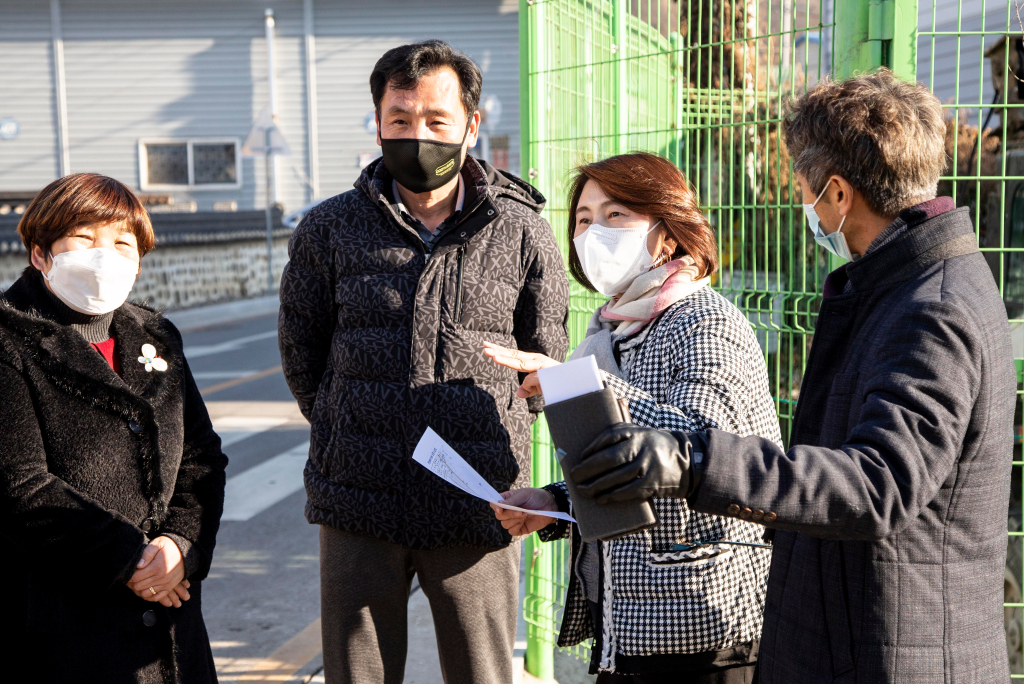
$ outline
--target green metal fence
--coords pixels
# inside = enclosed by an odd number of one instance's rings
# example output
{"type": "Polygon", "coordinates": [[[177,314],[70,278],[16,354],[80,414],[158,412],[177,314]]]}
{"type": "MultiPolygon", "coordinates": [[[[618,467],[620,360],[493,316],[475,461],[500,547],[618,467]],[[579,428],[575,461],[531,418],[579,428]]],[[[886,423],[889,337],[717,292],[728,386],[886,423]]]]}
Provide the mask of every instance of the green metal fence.
{"type": "MultiPolygon", "coordinates": [[[[972,208],[980,245],[1002,290],[1013,328],[1019,379],[1024,357],[1024,28],[1013,3],[979,0],[875,0],[520,0],[520,45],[522,166],[531,181],[550,199],[546,213],[565,252],[566,187],[571,169],[579,163],[638,149],[661,153],[678,165],[693,184],[718,238],[721,269],[713,285],[747,314],[763,348],[784,437],[788,434],[825,275],[834,265],[809,236],[779,125],[783,105],[828,74],[841,79],[885,64],[906,80],[920,80],[933,88],[946,107],[949,166],[939,191],[972,208]]],[[[569,571],[567,542],[541,544],[533,534],[527,541],[527,670],[540,678],[552,677],[553,653],[569,571]]],[[[1019,401],[1005,591],[1008,653],[1015,678],[1024,678],[1021,644],[1022,578],[1020,412],[1019,401]]],[[[537,487],[562,478],[542,420],[535,427],[533,478],[537,487]]],[[[569,327],[573,346],[581,340],[590,314],[604,300],[573,284],[569,327]]],[[[585,645],[571,650],[578,657],[590,656],[585,645]]]]}

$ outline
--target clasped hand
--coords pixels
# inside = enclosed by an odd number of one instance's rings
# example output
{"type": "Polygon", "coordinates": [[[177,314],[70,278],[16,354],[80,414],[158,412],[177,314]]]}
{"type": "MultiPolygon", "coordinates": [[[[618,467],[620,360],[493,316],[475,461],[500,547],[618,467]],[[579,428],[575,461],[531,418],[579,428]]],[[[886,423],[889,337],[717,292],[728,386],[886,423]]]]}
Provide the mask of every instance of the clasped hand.
{"type": "Polygon", "coordinates": [[[190,598],[189,590],[190,584],[184,577],[184,567],[182,555],[176,543],[168,537],[161,536],[152,540],[145,548],[135,572],[126,585],[139,597],[152,602],[157,602],[166,607],[181,607],[182,602],[190,598]]]}

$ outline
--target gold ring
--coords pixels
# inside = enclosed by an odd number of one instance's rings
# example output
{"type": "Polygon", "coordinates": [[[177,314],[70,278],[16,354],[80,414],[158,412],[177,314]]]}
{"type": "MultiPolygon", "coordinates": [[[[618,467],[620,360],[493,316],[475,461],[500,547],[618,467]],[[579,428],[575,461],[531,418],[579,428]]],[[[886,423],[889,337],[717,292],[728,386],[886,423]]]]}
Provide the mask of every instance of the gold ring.
{"type": "Polygon", "coordinates": [[[151,593],[151,594],[155,596],[157,593],[153,587],[150,587],[149,590],[151,593]]]}

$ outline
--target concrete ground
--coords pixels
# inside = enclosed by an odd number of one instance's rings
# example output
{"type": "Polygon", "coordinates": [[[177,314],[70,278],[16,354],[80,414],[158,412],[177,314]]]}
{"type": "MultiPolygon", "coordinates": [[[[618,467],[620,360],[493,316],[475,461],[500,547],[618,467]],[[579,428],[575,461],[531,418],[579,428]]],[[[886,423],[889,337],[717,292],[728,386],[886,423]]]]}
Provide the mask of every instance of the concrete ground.
{"type": "MultiPolygon", "coordinates": [[[[225,510],[210,578],[203,585],[204,612],[220,681],[323,682],[320,648],[318,543],[317,528],[304,521],[302,475],[310,429],[298,410],[281,373],[277,346],[275,301],[264,299],[169,314],[183,331],[186,356],[230,458],[225,510]]],[[[432,620],[427,600],[415,583],[409,604],[409,651],[405,680],[406,684],[442,684],[432,620]]],[[[590,682],[585,663],[563,655],[556,656],[556,678],[563,684],[590,682]]],[[[520,664],[525,648],[525,625],[521,618],[515,653],[520,664]]]]}

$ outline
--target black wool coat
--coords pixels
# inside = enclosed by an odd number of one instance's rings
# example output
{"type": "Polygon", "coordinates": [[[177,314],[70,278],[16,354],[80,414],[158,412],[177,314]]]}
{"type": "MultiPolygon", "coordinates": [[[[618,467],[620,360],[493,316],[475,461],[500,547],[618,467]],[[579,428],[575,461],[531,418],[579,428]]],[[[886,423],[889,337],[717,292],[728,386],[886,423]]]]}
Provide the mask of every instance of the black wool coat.
{"type": "Polygon", "coordinates": [[[0,618],[9,636],[0,642],[0,658],[9,681],[94,682],[98,684],[217,682],[201,610],[201,581],[208,573],[223,504],[226,459],[183,355],[181,336],[170,322],[151,310],[127,302],[114,313],[112,326],[122,377],[74,329],[55,323],[53,305],[40,277],[31,270],[4,294],[0,309],[0,534],[5,552],[0,577],[7,597],[0,604],[0,618]],[[177,609],[142,600],[126,587],[149,537],[170,535],[182,548],[192,598],[177,609]],[[151,344],[168,364],[167,372],[147,372],[138,360],[143,344],[151,344]]]}
{"type": "Polygon", "coordinates": [[[311,427],[310,459],[305,470],[308,521],[422,550],[452,546],[502,547],[512,541],[487,504],[456,489],[410,459],[418,440],[429,425],[499,491],[529,484],[532,407],[514,395],[520,380],[514,371],[498,366],[482,353],[484,340],[563,359],[567,350],[568,281],[551,226],[539,215],[545,199],[527,183],[469,157],[462,172],[466,188],[463,214],[429,249],[387,200],[392,179],[381,160],[366,167],[353,190],[324,201],[308,213],[291,238],[288,263],[282,280],[279,340],[285,377],[311,427]]]}
{"type": "Polygon", "coordinates": [[[828,277],[802,385],[788,452],[766,439],[709,432],[704,478],[690,504],[695,510],[759,519],[776,530],[759,660],[760,683],[974,684],[1009,681],[1002,606],[1012,454],[1016,379],[1006,310],[985,259],[979,250],[967,207],[929,215],[953,202],[942,197],[902,213],[908,229],[888,243],[828,277]]]}

